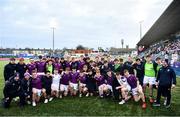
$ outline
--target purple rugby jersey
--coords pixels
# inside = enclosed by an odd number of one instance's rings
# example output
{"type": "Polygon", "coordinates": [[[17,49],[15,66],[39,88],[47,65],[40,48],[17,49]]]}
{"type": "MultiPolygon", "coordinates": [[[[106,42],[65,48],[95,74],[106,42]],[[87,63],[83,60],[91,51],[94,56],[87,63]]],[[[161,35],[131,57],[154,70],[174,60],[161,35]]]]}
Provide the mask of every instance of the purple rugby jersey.
{"type": "Polygon", "coordinates": [[[98,87],[99,86],[103,84],[105,84],[105,80],[103,76],[102,75],[98,77],[95,77],[98,87]]]}
{"type": "Polygon", "coordinates": [[[78,70],[82,70],[84,65],[85,65],[85,62],[83,61],[79,61],[78,64],[78,70]]]}
{"type": "Polygon", "coordinates": [[[113,79],[112,75],[111,77],[108,76],[107,80],[106,80],[108,85],[112,86],[113,79]]]}
{"type": "Polygon", "coordinates": [[[36,62],[37,72],[45,72],[46,62],[38,61],[36,62]]]}
{"type": "Polygon", "coordinates": [[[32,73],[32,71],[36,69],[36,64],[34,63],[30,63],[28,64],[27,65],[28,71],[31,75],[32,73]]]}
{"type": "Polygon", "coordinates": [[[133,75],[129,75],[131,76],[127,77],[127,81],[128,83],[131,87],[133,89],[137,87],[137,80],[135,76],[133,75]]]}
{"type": "Polygon", "coordinates": [[[54,65],[54,69],[56,69],[60,70],[61,68],[61,64],[58,62],[54,62],[53,65],[54,65]]]}
{"type": "Polygon", "coordinates": [[[78,83],[79,75],[79,73],[77,72],[75,73],[71,73],[71,77],[70,81],[73,83],[78,83]]]}
{"type": "Polygon", "coordinates": [[[68,74],[64,73],[62,76],[61,81],[60,79],[60,84],[67,85],[69,85],[69,82],[71,77],[70,73],[68,74]]]}
{"type": "Polygon", "coordinates": [[[66,62],[66,68],[69,67],[70,69],[71,65],[70,62],[66,62]]]}
{"type": "Polygon", "coordinates": [[[32,88],[41,89],[42,89],[42,82],[40,76],[36,76],[38,77],[34,79],[32,77],[31,85],[32,83],[32,88]]]}
{"type": "Polygon", "coordinates": [[[79,76],[79,79],[80,83],[86,84],[86,75],[82,75],[84,76],[79,76]]]}

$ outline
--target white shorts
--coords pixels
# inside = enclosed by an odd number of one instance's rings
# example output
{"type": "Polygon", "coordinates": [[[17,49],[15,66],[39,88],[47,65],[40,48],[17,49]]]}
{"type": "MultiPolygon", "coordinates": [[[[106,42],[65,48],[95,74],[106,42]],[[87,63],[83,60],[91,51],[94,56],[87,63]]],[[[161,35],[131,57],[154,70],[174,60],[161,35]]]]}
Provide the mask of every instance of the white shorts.
{"type": "Polygon", "coordinates": [[[59,91],[59,85],[57,84],[52,84],[51,86],[51,90],[54,91],[59,91]]]}
{"type": "Polygon", "coordinates": [[[87,85],[83,83],[78,84],[81,86],[79,87],[85,87],[87,85]]]}
{"type": "Polygon", "coordinates": [[[61,84],[60,87],[60,91],[68,91],[68,85],[61,84]]]}
{"type": "Polygon", "coordinates": [[[139,95],[140,92],[143,92],[142,86],[140,85],[136,86],[138,87],[132,89],[132,95],[134,96],[135,95],[139,95]]]}
{"type": "Polygon", "coordinates": [[[138,95],[138,88],[137,87],[133,89],[132,90],[132,95],[135,96],[133,95],[138,95]]]}
{"type": "Polygon", "coordinates": [[[128,84],[126,87],[129,93],[131,90],[131,88],[128,84]]]}
{"type": "Polygon", "coordinates": [[[156,79],[157,78],[153,77],[144,76],[143,84],[144,83],[145,84],[154,85],[156,83],[156,79]]]}
{"type": "Polygon", "coordinates": [[[40,89],[32,88],[32,92],[35,93],[37,93],[38,96],[41,96],[42,90],[43,89],[40,89]]]}
{"type": "Polygon", "coordinates": [[[113,91],[112,88],[112,86],[107,84],[107,87],[110,91],[111,89],[111,93],[113,91]]]}
{"type": "Polygon", "coordinates": [[[72,83],[70,81],[70,87],[74,89],[74,90],[78,90],[78,84],[72,83]]]}
{"type": "Polygon", "coordinates": [[[104,89],[104,87],[108,86],[105,84],[103,84],[98,87],[99,90],[104,89]]]}

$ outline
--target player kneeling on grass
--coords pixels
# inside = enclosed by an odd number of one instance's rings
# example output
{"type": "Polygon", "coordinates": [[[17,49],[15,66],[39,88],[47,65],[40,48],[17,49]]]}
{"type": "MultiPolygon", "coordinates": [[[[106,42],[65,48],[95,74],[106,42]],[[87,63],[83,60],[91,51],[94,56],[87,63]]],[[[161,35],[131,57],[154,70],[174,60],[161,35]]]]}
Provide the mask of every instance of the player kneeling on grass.
{"type": "Polygon", "coordinates": [[[29,73],[27,71],[24,75],[24,78],[22,80],[22,84],[23,92],[26,98],[27,103],[30,104],[31,104],[32,91],[31,82],[32,79],[29,73]]]}
{"type": "Polygon", "coordinates": [[[106,82],[106,86],[105,90],[106,96],[110,96],[111,95],[113,91],[112,88],[112,84],[114,77],[114,76],[111,70],[108,70],[107,72],[107,76],[105,82],[106,82]]]}
{"type": "Polygon", "coordinates": [[[15,75],[9,78],[10,79],[6,81],[5,86],[3,91],[4,95],[4,97],[3,104],[4,108],[8,108],[9,107],[11,102],[13,98],[18,97],[20,98],[20,105],[18,106],[24,106],[25,102],[25,96],[23,92],[22,87],[21,81],[18,73],[15,74],[15,75]]]}
{"type": "Polygon", "coordinates": [[[52,77],[49,70],[48,72],[47,70],[46,74],[42,79],[42,90],[43,96],[45,99],[44,103],[48,103],[48,99],[50,98],[51,94],[51,87],[52,81],[52,77]]]}
{"type": "Polygon", "coordinates": [[[141,99],[143,103],[142,106],[143,109],[145,109],[147,105],[146,106],[145,98],[141,85],[140,85],[138,80],[137,79],[134,75],[130,75],[128,70],[124,70],[124,74],[127,79],[128,84],[131,86],[131,89],[134,100],[137,102],[141,99]]]}
{"type": "Polygon", "coordinates": [[[118,90],[119,89],[121,93],[122,97],[122,101],[120,102],[119,103],[119,104],[123,104],[131,98],[131,96],[128,96],[129,92],[130,92],[131,88],[127,81],[127,78],[122,76],[121,76],[117,71],[116,76],[120,85],[120,86],[115,88],[118,90]]]}
{"type": "Polygon", "coordinates": [[[96,80],[97,85],[98,87],[99,95],[102,99],[104,96],[104,92],[106,92],[107,88],[108,90],[106,83],[105,85],[105,80],[103,76],[101,75],[100,70],[96,70],[96,75],[94,76],[96,80]]]}
{"type": "Polygon", "coordinates": [[[48,100],[51,101],[53,100],[53,96],[54,97],[58,98],[59,94],[60,85],[60,81],[61,77],[60,74],[59,74],[57,69],[54,70],[54,75],[51,77],[53,77],[52,81],[51,90],[51,98],[48,100]]]}
{"type": "Polygon", "coordinates": [[[89,69],[88,72],[87,76],[86,74],[87,80],[87,85],[88,91],[91,97],[92,96],[96,94],[96,79],[95,81],[92,69],[89,69]]]}
{"type": "Polygon", "coordinates": [[[86,94],[87,98],[89,95],[88,89],[86,83],[87,85],[86,79],[87,81],[86,76],[86,75],[83,70],[80,71],[79,80],[79,97],[82,97],[82,94],[86,94]]]}
{"type": "Polygon", "coordinates": [[[36,71],[34,69],[32,72],[32,79],[31,83],[32,87],[32,106],[36,106],[36,103],[38,103],[40,99],[42,91],[42,84],[41,77],[37,75],[36,71]]]}
{"type": "Polygon", "coordinates": [[[60,98],[62,98],[62,96],[67,96],[68,95],[69,87],[69,83],[71,76],[70,72],[70,68],[68,66],[65,71],[66,72],[62,72],[62,77],[60,81],[60,98]]]}
{"type": "Polygon", "coordinates": [[[78,82],[79,74],[76,70],[76,67],[73,67],[72,69],[70,81],[70,90],[71,96],[76,96],[78,89],[78,82]]]}

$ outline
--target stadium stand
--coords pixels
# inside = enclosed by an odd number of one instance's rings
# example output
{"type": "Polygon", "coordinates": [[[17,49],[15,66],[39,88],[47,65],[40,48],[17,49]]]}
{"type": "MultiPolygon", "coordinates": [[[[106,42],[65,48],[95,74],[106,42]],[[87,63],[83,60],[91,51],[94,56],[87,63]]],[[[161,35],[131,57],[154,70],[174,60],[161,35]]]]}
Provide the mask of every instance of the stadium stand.
{"type": "Polygon", "coordinates": [[[180,21],[179,23],[180,15],[180,0],[174,0],[170,5],[165,11],[153,25],[143,37],[137,44],[139,57],[143,57],[149,54],[153,55],[153,59],[159,57],[163,58],[168,59],[171,61],[171,67],[172,65],[176,72],[180,77],[180,59],[179,61],[180,55],[180,21]]]}

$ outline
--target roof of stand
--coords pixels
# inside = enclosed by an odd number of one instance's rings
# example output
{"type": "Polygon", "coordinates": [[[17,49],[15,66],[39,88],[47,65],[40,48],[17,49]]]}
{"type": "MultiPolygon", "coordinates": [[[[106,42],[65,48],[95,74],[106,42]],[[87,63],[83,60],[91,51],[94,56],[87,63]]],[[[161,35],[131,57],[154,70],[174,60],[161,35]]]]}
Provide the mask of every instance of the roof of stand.
{"type": "Polygon", "coordinates": [[[180,30],[180,0],[174,0],[164,12],[159,18],[148,31],[144,36],[137,44],[138,45],[142,45],[147,46],[151,45],[156,42],[158,42],[162,40],[166,40],[169,35],[170,37],[170,35],[175,33],[180,30]]]}

